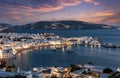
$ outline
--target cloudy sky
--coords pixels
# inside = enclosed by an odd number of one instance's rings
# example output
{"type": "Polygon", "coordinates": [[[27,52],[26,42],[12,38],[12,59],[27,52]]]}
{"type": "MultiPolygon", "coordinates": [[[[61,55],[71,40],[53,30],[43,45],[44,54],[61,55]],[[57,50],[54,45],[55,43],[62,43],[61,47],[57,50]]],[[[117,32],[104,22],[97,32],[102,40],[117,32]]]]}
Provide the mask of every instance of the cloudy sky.
{"type": "Polygon", "coordinates": [[[0,0],[0,23],[18,24],[24,24],[32,22],[43,21],[49,21],[66,20],[77,20],[96,23],[114,24],[120,24],[120,0],[0,0]]]}

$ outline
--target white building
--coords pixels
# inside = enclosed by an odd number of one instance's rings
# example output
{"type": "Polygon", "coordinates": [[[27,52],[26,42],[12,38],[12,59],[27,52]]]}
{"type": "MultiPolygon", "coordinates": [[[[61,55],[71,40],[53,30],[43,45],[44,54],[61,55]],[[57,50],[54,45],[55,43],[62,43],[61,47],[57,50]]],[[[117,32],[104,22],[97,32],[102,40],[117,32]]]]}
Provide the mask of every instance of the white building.
{"type": "Polygon", "coordinates": [[[20,71],[20,75],[25,76],[27,78],[32,78],[32,72],[31,71],[23,72],[25,71],[21,72],[20,71]]]}
{"type": "Polygon", "coordinates": [[[119,68],[118,66],[117,71],[120,72],[120,67],[119,68]]]}
{"type": "Polygon", "coordinates": [[[0,49],[0,58],[4,59],[9,58],[13,58],[14,57],[13,52],[13,50],[11,48],[7,47],[2,47],[2,49],[0,49]]]}
{"type": "Polygon", "coordinates": [[[57,68],[53,67],[51,69],[51,76],[57,76],[55,77],[61,78],[63,76],[64,68],[62,67],[55,67],[57,68]]]}
{"type": "Polygon", "coordinates": [[[61,43],[61,41],[60,40],[57,40],[53,41],[49,41],[49,44],[52,45],[60,45],[61,43]]]}

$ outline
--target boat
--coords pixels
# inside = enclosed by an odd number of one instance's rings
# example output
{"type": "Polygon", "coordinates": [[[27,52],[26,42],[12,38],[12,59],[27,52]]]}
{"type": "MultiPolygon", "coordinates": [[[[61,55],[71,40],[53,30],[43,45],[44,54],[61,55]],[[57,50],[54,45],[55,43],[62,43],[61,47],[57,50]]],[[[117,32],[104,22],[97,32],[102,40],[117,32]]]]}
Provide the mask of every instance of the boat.
{"type": "Polygon", "coordinates": [[[119,46],[114,44],[108,43],[110,44],[106,44],[102,45],[103,47],[108,48],[119,48],[119,46]]]}
{"type": "Polygon", "coordinates": [[[75,51],[72,50],[68,50],[65,52],[69,52],[70,53],[75,51]]]}
{"type": "Polygon", "coordinates": [[[52,51],[56,52],[57,50],[58,49],[54,46],[50,46],[51,51],[52,51]]]}
{"type": "Polygon", "coordinates": [[[58,50],[54,49],[52,49],[50,50],[56,52],[58,50]]]}
{"type": "Polygon", "coordinates": [[[67,46],[67,48],[66,52],[74,52],[71,48],[71,46],[67,46]]]}

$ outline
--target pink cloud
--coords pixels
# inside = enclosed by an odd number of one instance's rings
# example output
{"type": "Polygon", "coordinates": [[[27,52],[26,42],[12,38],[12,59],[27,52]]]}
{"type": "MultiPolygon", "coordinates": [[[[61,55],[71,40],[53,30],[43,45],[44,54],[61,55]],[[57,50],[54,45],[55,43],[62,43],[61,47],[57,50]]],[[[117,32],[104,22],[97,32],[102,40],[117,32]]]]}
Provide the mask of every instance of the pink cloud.
{"type": "Polygon", "coordinates": [[[112,24],[116,23],[120,23],[120,15],[119,17],[120,13],[118,10],[118,12],[110,9],[111,10],[106,10],[97,12],[90,15],[89,18],[95,18],[93,19],[98,21],[96,22],[103,23],[112,24]]]}
{"type": "MultiPolygon", "coordinates": [[[[32,12],[36,11],[41,12],[47,12],[59,10],[63,8],[64,7],[60,5],[54,6],[46,4],[42,5],[44,6],[33,7],[25,5],[18,5],[19,8],[26,11],[27,12],[32,12]]],[[[30,15],[30,14],[29,13],[29,15],[30,15]]],[[[32,14],[31,13],[31,15],[32,15],[32,14]]]]}
{"type": "Polygon", "coordinates": [[[82,3],[82,0],[54,0],[56,1],[62,5],[63,6],[74,6],[79,4],[82,3]]]}
{"type": "Polygon", "coordinates": [[[26,12],[22,12],[14,11],[9,11],[4,14],[13,15],[17,15],[30,16],[36,16],[34,14],[26,12]]]}
{"type": "Polygon", "coordinates": [[[115,12],[112,10],[106,10],[104,11],[97,12],[91,15],[97,17],[102,17],[111,16],[115,15],[115,12]]]}
{"type": "MultiPolygon", "coordinates": [[[[55,5],[54,5],[51,3],[46,3],[48,2],[41,4],[37,3],[39,4],[36,3],[36,5],[32,5],[24,4],[23,5],[21,0],[20,2],[22,3],[18,3],[16,4],[17,3],[11,4],[10,4],[6,6],[4,5],[0,7],[3,8],[8,9],[21,10],[28,11],[35,12],[33,11],[43,12],[47,12],[59,10],[65,8],[63,7],[75,6],[80,4],[84,2],[91,3],[95,5],[96,5],[100,4],[96,1],[94,0],[51,0],[55,3],[57,4],[55,5]]],[[[30,1],[26,1],[25,0],[23,2],[25,1],[25,2],[29,2],[30,1]]],[[[28,14],[31,15],[32,17],[32,14],[28,14]]]]}
{"type": "Polygon", "coordinates": [[[100,3],[94,0],[83,0],[88,3],[93,3],[94,5],[98,5],[100,3]]]}
{"type": "Polygon", "coordinates": [[[53,0],[53,1],[58,3],[59,4],[55,6],[48,4],[44,4],[43,6],[33,7],[25,5],[19,5],[19,7],[24,9],[28,11],[34,11],[43,12],[47,12],[54,11],[62,9],[67,6],[67,7],[71,6],[75,6],[80,4],[84,2],[91,3],[95,4],[93,5],[98,5],[99,3],[94,0],[53,0]]]}
{"type": "MultiPolygon", "coordinates": [[[[43,0],[20,0],[18,1],[8,0],[8,3],[7,0],[5,0],[5,1],[4,5],[3,3],[1,3],[0,8],[1,10],[0,17],[4,18],[8,20],[18,21],[22,21],[22,17],[23,18],[26,18],[24,19],[23,20],[31,20],[27,17],[34,18],[35,18],[36,21],[36,17],[43,16],[38,13],[44,14],[41,12],[46,12],[57,11],[63,9],[65,7],[75,6],[79,5],[83,3],[86,3],[94,5],[98,5],[99,3],[95,0],[48,0],[48,2],[45,2],[45,0],[41,1],[43,0]],[[2,11],[3,10],[5,11],[2,11]]],[[[106,15],[111,15],[106,13],[107,12],[103,13],[103,12],[101,13],[97,13],[93,15],[97,17],[99,16],[103,16],[103,14],[106,15]]],[[[64,17],[65,18],[60,18],[62,19],[66,18],[64,17]]],[[[91,19],[92,18],[88,19],[91,20],[91,19]]],[[[39,17],[38,19],[40,19],[39,17]]],[[[86,17],[85,19],[87,19],[86,17]]],[[[4,3],[4,0],[3,1],[4,3]]]]}
{"type": "Polygon", "coordinates": [[[29,9],[28,11],[34,11],[43,12],[47,12],[59,10],[63,8],[63,6],[54,6],[48,5],[44,5],[44,7],[40,7],[34,8],[29,9]]]}
{"type": "Polygon", "coordinates": [[[12,15],[11,20],[16,21],[22,21],[22,19],[18,16],[13,16],[12,15]]]}

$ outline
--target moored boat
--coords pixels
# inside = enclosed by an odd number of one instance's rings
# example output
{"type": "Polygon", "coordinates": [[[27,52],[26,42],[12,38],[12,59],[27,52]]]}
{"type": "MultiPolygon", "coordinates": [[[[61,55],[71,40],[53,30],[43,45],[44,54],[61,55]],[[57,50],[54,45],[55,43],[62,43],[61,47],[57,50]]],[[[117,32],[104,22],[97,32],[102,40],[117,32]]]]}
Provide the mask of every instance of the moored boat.
{"type": "Polygon", "coordinates": [[[119,46],[114,44],[108,43],[110,44],[106,44],[102,45],[103,47],[108,48],[119,48],[119,46]]]}

